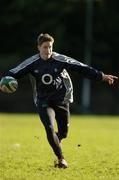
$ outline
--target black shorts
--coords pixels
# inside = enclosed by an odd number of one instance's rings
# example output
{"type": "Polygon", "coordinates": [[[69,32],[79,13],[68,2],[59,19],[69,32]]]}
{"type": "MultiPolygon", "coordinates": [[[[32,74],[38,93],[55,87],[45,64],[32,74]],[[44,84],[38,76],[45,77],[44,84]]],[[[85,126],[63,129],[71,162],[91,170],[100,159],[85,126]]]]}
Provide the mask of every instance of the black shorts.
{"type": "Polygon", "coordinates": [[[69,122],[69,113],[70,115],[69,108],[69,102],[68,104],[64,104],[60,103],[62,104],[48,103],[37,103],[37,107],[40,118],[46,130],[48,136],[49,127],[53,129],[54,132],[54,122],[56,119],[57,127],[57,133],[59,140],[60,140],[67,137],[69,122]]]}

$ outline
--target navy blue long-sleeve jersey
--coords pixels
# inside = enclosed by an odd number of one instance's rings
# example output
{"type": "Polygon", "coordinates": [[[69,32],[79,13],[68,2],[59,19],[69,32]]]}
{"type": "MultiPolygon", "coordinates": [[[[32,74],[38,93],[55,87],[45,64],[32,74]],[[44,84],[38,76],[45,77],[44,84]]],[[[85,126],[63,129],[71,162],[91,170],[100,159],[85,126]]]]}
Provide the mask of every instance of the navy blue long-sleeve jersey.
{"type": "Polygon", "coordinates": [[[97,70],[74,59],[64,55],[59,54],[55,52],[53,52],[51,58],[47,60],[43,60],[40,56],[41,55],[37,54],[27,59],[20,64],[16,67],[8,71],[7,75],[12,76],[17,79],[18,79],[28,74],[32,83],[33,91],[34,102],[37,103],[37,98],[41,102],[48,101],[46,102],[64,103],[73,102],[73,88],[71,80],[69,75],[67,71],[69,70],[76,71],[81,74],[85,77],[91,79],[98,80],[102,80],[102,72],[97,70]]]}

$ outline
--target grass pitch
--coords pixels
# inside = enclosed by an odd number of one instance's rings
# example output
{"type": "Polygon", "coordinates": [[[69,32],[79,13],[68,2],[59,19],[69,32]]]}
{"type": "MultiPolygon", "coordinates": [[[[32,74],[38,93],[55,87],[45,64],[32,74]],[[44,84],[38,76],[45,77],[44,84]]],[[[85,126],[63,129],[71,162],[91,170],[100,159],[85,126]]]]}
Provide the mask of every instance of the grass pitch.
{"type": "Polygon", "coordinates": [[[103,116],[71,116],[71,118],[68,138],[64,140],[62,145],[63,149],[64,155],[69,164],[69,168],[63,169],[54,168],[53,163],[56,158],[46,139],[45,131],[43,126],[40,121],[37,115],[4,114],[0,114],[0,180],[119,180],[119,117],[103,116]]]}

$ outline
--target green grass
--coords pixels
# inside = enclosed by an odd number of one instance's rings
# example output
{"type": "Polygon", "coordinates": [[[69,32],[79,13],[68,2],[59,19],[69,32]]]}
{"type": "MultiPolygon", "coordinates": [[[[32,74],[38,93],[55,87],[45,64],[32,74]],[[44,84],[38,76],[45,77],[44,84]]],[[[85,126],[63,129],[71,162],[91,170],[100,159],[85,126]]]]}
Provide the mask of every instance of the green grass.
{"type": "Polygon", "coordinates": [[[40,121],[38,115],[30,115],[0,114],[0,180],[119,180],[119,117],[107,116],[71,116],[71,120],[70,125],[69,134],[68,138],[63,141],[63,150],[65,157],[69,164],[69,168],[65,169],[59,169],[53,167],[53,163],[56,158],[46,139],[44,128],[40,121]]]}

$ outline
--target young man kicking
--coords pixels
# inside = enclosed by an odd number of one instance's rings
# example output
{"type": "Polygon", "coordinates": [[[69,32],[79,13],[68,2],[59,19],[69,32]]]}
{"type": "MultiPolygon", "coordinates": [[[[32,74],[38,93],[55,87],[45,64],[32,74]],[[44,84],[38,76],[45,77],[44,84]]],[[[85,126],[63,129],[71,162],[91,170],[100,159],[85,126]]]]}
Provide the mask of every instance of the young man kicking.
{"type": "Polygon", "coordinates": [[[54,152],[57,157],[58,161],[55,165],[60,168],[67,168],[68,166],[66,161],[62,152],[61,143],[62,139],[67,137],[69,122],[69,103],[73,103],[73,88],[71,80],[67,70],[75,71],[80,74],[87,78],[106,82],[110,85],[114,83],[114,80],[118,79],[118,77],[112,75],[108,75],[76,60],[70,57],[54,52],[53,51],[53,45],[54,41],[53,37],[48,34],[40,34],[37,40],[39,53],[27,59],[17,66],[6,73],[5,76],[11,76],[17,79],[21,78],[28,74],[30,78],[32,84],[34,101],[41,120],[45,128],[47,136],[48,141],[54,152]],[[54,127],[54,119],[57,123],[57,132],[55,132],[54,127]]]}

